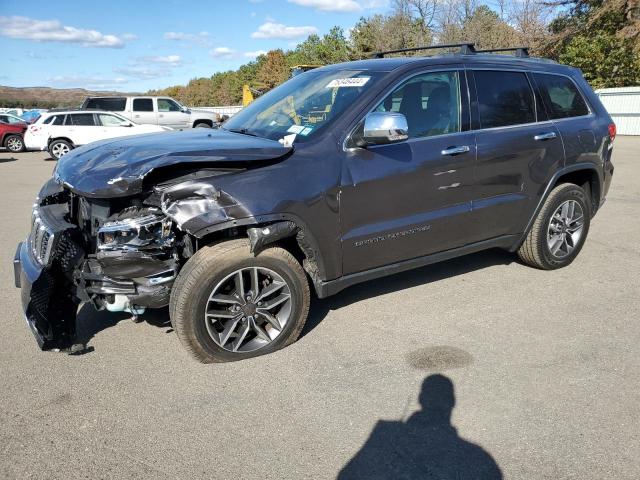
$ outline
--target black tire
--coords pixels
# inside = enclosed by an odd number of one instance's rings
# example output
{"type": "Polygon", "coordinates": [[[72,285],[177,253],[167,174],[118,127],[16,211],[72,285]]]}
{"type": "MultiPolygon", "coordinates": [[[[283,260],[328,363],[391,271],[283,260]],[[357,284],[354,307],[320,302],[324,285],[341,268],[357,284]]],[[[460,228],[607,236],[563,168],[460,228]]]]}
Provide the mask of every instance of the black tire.
{"type": "Polygon", "coordinates": [[[561,268],[570,264],[576,258],[583,246],[589,232],[591,213],[591,204],[584,189],[574,184],[566,183],[555,187],[546,200],[524,242],[518,250],[519,258],[525,263],[533,267],[546,270],[561,268]],[[582,208],[584,220],[582,232],[578,241],[571,252],[565,256],[559,257],[552,253],[547,240],[551,219],[558,208],[569,200],[575,200],[582,208]]]}
{"type": "Polygon", "coordinates": [[[194,128],[213,128],[208,123],[204,122],[199,122],[194,125],[194,128]]]}
{"type": "Polygon", "coordinates": [[[70,142],[60,139],[52,141],[49,145],[48,150],[53,159],[59,160],[62,156],[70,151],[74,148],[70,142]],[[63,153],[59,153],[60,151],[65,149],[65,147],[67,151],[63,153]]]}
{"type": "Polygon", "coordinates": [[[203,363],[226,362],[235,361],[270,353],[293,343],[299,336],[307,319],[310,301],[309,285],[305,274],[299,262],[287,251],[279,247],[268,247],[255,256],[250,253],[248,239],[236,239],[205,247],[194,254],[181,270],[172,289],[169,308],[172,326],[184,348],[197,360],[203,363]],[[278,336],[262,348],[249,352],[233,352],[219,346],[212,338],[207,329],[204,314],[210,294],[218,283],[238,269],[247,267],[261,267],[270,269],[284,279],[291,293],[291,311],[289,319],[278,336]]]}
{"type": "Polygon", "coordinates": [[[24,151],[25,147],[23,139],[20,135],[8,135],[5,139],[4,144],[5,148],[6,148],[13,153],[18,153],[24,151]]]}

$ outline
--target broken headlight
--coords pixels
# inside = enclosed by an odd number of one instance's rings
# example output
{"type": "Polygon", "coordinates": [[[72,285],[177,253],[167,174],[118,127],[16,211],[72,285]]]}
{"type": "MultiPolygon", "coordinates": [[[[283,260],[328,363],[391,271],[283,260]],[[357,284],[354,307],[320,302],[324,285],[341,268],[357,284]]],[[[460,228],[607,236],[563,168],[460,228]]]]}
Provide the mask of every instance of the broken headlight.
{"type": "Polygon", "coordinates": [[[152,213],[145,215],[132,218],[128,218],[105,222],[102,227],[98,230],[98,238],[97,245],[99,251],[112,250],[134,250],[163,248],[171,245],[173,239],[171,227],[171,220],[164,216],[152,213]]]}

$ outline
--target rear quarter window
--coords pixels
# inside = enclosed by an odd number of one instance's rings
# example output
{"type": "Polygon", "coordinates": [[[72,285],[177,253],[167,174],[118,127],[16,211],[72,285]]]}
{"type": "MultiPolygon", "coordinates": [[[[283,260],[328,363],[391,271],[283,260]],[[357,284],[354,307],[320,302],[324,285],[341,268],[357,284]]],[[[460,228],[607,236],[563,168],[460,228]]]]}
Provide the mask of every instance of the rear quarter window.
{"type": "Polygon", "coordinates": [[[96,98],[88,99],[85,103],[85,108],[90,109],[96,109],[110,111],[121,112],[125,110],[126,104],[126,98],[116,97],[112,98],[96,98]]]}
{"type": "Polygon", "coordinates": [[[534,77],[548,110],[550,118],[557,119],[581,116],[589,114],[589,109],[578,89],[571,79],[566,76],[535,73],[534,77]]]}
{"type": "Polygon", "coordinates": [[[536,121],[533,91],[524,72],[496,71],[488,71],[478,70],[474,72],[480,117],[481,128],[490,128],[531,123],[536,121]]]}

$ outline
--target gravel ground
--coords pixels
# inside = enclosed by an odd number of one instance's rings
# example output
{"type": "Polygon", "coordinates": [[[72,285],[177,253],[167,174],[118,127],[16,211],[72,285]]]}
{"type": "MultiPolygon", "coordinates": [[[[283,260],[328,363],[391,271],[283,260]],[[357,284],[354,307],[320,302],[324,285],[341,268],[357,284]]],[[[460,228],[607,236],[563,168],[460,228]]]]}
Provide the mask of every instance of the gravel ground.
{"type": "Polygon", "coordinates": [[[618,137],[614,151],[616,170],[608,201],[593,222],[587,243],[575,263],[555,273],[535,270],[518,263],[514,256],[500,251],[488,251],[357,286],[326,300],[315,300],[304,336],[295,344],[273,355],[236,363],[204,366],[193,362],[181,348],[164,312],[146,316],[143,323],[84,307],[80,313],[80,330],[95,351],[79,356],[40,352],[22,317],[11,264],[16,245],[28,233],[31,203],[40,185],[49,177],[54,165],[43,153],[0,154],[1,228],[0,296],[3,312],[0,351],[0,478],[314,478],[385,478],[640,479],[640,361],[637,354],[640,341],[640,170],[640,139],[618,137]]]}

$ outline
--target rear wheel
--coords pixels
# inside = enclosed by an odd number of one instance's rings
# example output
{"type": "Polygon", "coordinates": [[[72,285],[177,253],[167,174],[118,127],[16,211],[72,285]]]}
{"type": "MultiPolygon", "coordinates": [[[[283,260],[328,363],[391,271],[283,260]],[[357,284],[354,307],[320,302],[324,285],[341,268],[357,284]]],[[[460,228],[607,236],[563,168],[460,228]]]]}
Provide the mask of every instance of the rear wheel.
{"type": "Polygon", "coordinates": [[[194,128],[212,128],[210,127],[212,126],[205,122],[199,122],[194,125],[194,128]]]}
{"type": "Polygon", "coordinates": [[[523,244],[518,251],[519,257],[526,263],[537,268],[550,270],[560,268],[569,264],[576,258],[583,246],[587,236],[590,225],[591,212],[590,203],[584,190],[575,184],[561,184],[554,189],[545,202],[523,244]]]}
{"type": "Polygon", "coordinates": [[[19,135],[9,135],[5,140],[5,147],[10,151],[16,153],[24,151],[24,143],[22,137],[19,135]]]}
{"type": "Polygon", "coordinates": [[[54,140],[49,146],[49,152],[56,161],[73,149],[71,144],[65,140],[54,140]]]}
{"type": "Polygon", "coordinates": [[[307,319],[310,297],[308,282],[300,264],[290,253],[279,247],[266,248],[256,256],[250,254],[248,240],[232,240],[201,249],[185,264],[178,277],[171,293],[170,312],[171,320],[178,337],[189,353],[198,360],[204,363],[233,361],[273,352],[297,340],[307,319]]]}

